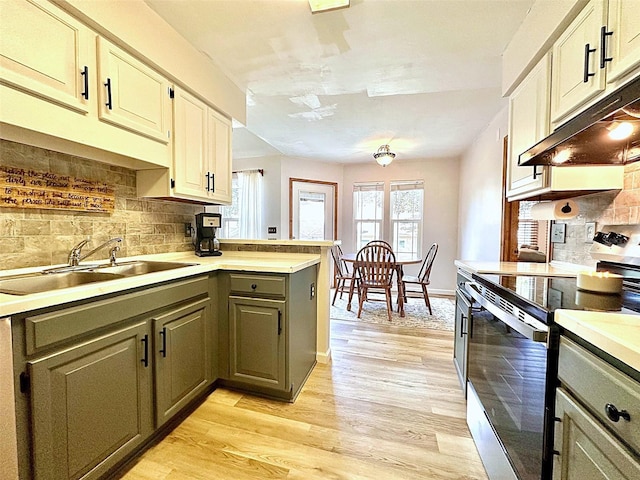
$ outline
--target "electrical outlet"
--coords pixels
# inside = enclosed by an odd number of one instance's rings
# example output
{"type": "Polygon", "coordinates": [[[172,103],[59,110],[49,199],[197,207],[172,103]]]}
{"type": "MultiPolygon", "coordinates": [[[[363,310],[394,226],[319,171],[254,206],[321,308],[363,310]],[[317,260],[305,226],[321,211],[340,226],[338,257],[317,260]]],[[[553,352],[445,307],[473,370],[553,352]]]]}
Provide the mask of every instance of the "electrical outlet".
{"type": "Polygon", "coordinates": [[[311,283],[310,288],[310,300],[313,300],[315,296],[315,283],[311,283]]]}
{"type": "Polygon", "coordinates": [[[187,237],[191,237],[192,235],[192,227],[191,223],[186,223],[185,221],[184,225],[185,227],[184,236],[187,237]]]}
{"type": "Polygon", "coordinates": [[[276,234],[277,232],[277,227],[268,227],[268,234],[276,234]]]}

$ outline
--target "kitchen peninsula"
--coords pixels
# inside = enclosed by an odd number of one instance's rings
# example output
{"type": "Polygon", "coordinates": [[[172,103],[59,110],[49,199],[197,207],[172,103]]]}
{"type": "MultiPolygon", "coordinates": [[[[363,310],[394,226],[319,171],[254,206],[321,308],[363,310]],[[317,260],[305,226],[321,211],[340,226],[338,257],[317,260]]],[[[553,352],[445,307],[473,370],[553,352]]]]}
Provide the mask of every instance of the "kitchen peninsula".
{"type": "MultiPolygon", "coordinates": [[[[10,407],[3,410],[0,425],[11,427],[2,446],[3,474],[30,471],[32,461],[36,471],[62,471],[71,477],[80,470],[93,472],[88,478],[98,478],[141,448],[167,424],[204,396],[215,382],[290,401],[294,399],[316,361],[316,305],[321,289],[317,288],[320,254],[253,251],[225,251],[221,257],[196,257],[191,251],[118,259],[120,265],[135,262],[180,262],[177,268],[26,295],[0,294],[0,356],[3,360],[2,401],[10,407]],[[71,430],[76,441],[83,435],[83,425],[101,424],[105,431],[90,442],[75,442],[61,433],[71,430]],[[72,382],[72,397],[59,396],[58,386],[72,382]],[[98,374],[100,387],[83,388],[98,374]],[[29,434],[28,419],[33,418],[34,437],[29,434]],[[116,411],[121,412],[118,422],[112,421],[116,411]],[[99,422],[98,414],[108,420],[99,422]]],[[[40,272],[43,267],[4,271],[0,277],[40,272]]],[[[20,478],[31,478],[28,474],[20,473],[20,478]]]]}

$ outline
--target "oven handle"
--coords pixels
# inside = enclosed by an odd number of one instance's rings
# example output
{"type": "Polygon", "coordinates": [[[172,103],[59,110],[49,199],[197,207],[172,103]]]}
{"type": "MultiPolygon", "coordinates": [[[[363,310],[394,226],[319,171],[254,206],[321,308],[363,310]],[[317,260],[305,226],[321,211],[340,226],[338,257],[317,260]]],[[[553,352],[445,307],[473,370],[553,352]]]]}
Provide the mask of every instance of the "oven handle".
{"type": "Polygon", "coordinates": [[[511,328],[532,341],[546,344],[547,339],[548,329],[538,328],[522,321],[513,315],[503,310],[483,297],[476,282],[465,282],[465,291],[480,305],[486,310],[493,314],[497,318],[511,328]]]}

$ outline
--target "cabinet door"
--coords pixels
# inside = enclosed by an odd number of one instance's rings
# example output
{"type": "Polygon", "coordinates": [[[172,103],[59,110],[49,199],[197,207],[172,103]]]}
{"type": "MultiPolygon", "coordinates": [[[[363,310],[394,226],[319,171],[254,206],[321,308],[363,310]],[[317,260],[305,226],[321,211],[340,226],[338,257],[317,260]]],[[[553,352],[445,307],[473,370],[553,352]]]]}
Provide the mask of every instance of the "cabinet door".
{"type": "Polygon", "coordinates": [[[89,84],[95,84],[95,71],[90,63],[89,49],[91,44],[91,32],[78,21],[50,3],[39,0],[0,1],[0,18],[4,18],[0,46],[0,76],[2,82],[68,108],[84,113],[88,111],[89,84]]]}
{"type": "Polygon", "coordinates": [[[99,118],[102,120],[158,141],[168,145],[171,120],[171,108],[169,92],[170,85],[166,79],[143,63],[103,38],[98,37],[98,60],[100,84],[100,99],[99,118]]]}
{"type": "Polygon", "coordinates": [[[607,68],[607,83],[616,81],[626,74],[640,66],[640,2],[636,0],[609,0],[608,23],[608,30],[612,34],[605,39],[604,55],[612,60],[607,68]]]}
{"type": "Polygon", "coordinates": [[[241,382],[281,390],[286,390],[285,335],[285,301],[248,298],[229,296],[229,337],[230,379],[241,382]]]}
{"type": "Polygon", "coordinates": [[[524,167],[518,166],[518,159],[519,155],[547,136],[550,130],[549,122],[551,72],[551,55],[547,54],[533,69],[509,98],[509,141],[508,186],[507,197],[543,188],[548,183],[548,167],[524,167]]]}
{"type": "Polygon", "coordinates": [[[600,28],[606,24],[606,9],[604,0],[591,0],[587,6],[582,10],[553,46],[551,120],[555,123],[560,123],[573,111],[588,100],[592,98],[605,89],[605,71],[599,68],[600,42],[600,28]]]}
{"type": "Polygon", "coordinates": [[[206,176],[208,167],[207,116],[209,107],[194,96],[179,88],[175,88],[174,101],[174,166],[175,194],[205,199],[208,195],[208,184],[209,177],[206,176]]]}
{"type": "Polygon", "coordinates": [[[562,389],[558,389],[556,396],[556,417],[560,420],[555,423],[554,442],[554,449],[560,452],[554,459],[553,478],[559,480],[628,480],[640,478],[640,462],[625,447],[612,436],[562,389]]]}
{"type": "Polygon", "coordinates": [[[231,179],[232,175],[231,164],[231,140],[232,132],[230,120],[221,115],[209,107],[208,112],[208,172],[210,176],[210,197],[217,202],[231,203],[231,179]]]}
{"type": "Polygon", "coordinates": [[[154,317],[156,386],[156,428],[163,424],[205,389],[210,383],[211,361],[210,330],[209,325],[211,317],[210,298],[180,307],[155,318],[154,317]]]}
{"type": "Polygon", "coordinates": [[[471,303],[462,292],[456,290],[456,308],[454,332],[454,364],[462,387],[466,397],[467,370],[468,364],[468,336],[469,320],[471,313],[471,303]]]}
{"type": "Polygon", "coordinates": [[[27,363],[31,379],[33,459],[35,479],[58,479],[97,478],[144,440],[152,432],[151,403],[150,349],[147,323],[143,322],[48,357],[27,363]]]}

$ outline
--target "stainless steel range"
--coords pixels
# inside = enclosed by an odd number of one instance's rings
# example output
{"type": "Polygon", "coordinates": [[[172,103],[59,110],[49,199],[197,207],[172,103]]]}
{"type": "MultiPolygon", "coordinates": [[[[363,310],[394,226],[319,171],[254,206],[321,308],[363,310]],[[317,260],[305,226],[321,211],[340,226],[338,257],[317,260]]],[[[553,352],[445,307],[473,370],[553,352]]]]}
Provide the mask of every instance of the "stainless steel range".
{"type": "Polygon", "coordinates": [[[577,289],[575,277],[540,276],[521,276],[473,274],[473,280],[463,285],[466,292],[481,308],[481,312],[474,312],[469,321],[468,379],[467,422],[490,479],[548,480],[552,477],[553,457],[553,428],[555,385],[557,374],[559,331],[553,320],[554,311],[559,308],[577,310],[597,308],[632,313],[640,312],[640,265],[633,265],[640,257],[632,257],[640,242],[640,231],[623,234],[610,229],[602,232],[602,238],[613,237],[610,232],[618,233],[626,238],[614,245],[593,244],[592,252],[596,252],[596,258],[608,258],[597,265],[597,270],[614,272],[624,276],[623,294],[610,296],[586,295],[577,289]],[[614,263],[611,259],[624,259],[627,263],[614,263]]]}

